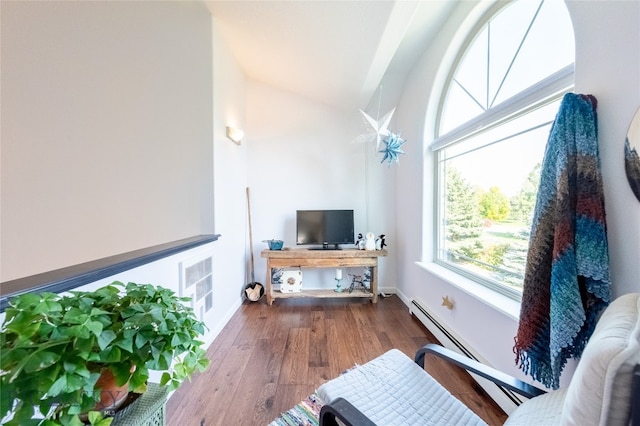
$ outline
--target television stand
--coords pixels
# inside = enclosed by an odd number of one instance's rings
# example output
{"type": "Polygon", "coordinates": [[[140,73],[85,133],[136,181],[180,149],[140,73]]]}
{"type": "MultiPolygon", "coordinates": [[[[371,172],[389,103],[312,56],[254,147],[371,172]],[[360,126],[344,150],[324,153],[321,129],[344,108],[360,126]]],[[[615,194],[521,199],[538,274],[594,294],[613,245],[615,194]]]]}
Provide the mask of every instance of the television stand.
{"type": "Polygon", "coordinates": [[[377,303],[378,291],[377,270],[379,257],[387,256],[387,250],[377,250],[373,251],[352,249],[332,250],[292,249],[288,248],[281,250],[272,250],[266,249],[261,252],[261,257],[267,259],[265,292],[268,305],[272,305],[274,299],[279,298],[306,297],[335,298],[363,297],[370,298],[373,303],[377,303]],[[283,293],[274,291],[271,279],[273,268],[348,268],[350,267],[369,267],[371,271],[370,293],[345,291],[338,293],[332,289],[324,290],[303,290],[297,293],[283,293]]]}

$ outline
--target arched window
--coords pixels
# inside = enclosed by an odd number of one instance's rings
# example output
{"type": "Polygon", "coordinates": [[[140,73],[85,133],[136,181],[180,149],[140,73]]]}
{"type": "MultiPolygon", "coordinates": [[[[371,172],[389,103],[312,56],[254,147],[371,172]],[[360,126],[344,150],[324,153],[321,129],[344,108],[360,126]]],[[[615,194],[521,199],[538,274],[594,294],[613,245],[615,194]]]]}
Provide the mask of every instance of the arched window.
{"type": "Polygon", "coordinates": [[[439,105],[436,138],[431,146],[437,160],[436,175],[437,188],[436,262],[465,276],[519,300],[521,295],[531,222],[537,191],[540,168],[550,128],[563,95],[573,88],[574,42],[572,24],[563,0],[519,0],[512,2],[497,2],[467,39],[452,68],[439,105]]]}

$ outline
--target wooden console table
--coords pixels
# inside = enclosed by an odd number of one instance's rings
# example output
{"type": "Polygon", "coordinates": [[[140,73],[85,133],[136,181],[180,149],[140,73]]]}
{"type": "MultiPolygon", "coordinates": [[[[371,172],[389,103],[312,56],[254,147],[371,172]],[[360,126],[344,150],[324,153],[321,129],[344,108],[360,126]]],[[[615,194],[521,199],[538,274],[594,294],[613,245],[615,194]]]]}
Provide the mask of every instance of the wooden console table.
{"type": "Polygon", "coordinates": [[[334,250],[315,250],[292,248],[286,248],[282,250],[270,250],[266,249],[261,252],[261,257],[267,258],[266,277],[266,286],[265,291],[268,305],[272,305],[274,298],[309,297],[367,297],[372,299],[372,303],[377,303],[378,289],[377,273],[378,257],[387,256],[387,250],[378,250],[372,251],[352,249],[334,250]],[[303,290],[297,293],[289,293],[273,292],[272,277],[272,268],[330,268],[367,267],[371,268],[371,280],[370,285],[371,293],[353,292],[344,291],[339,293],[332,290],[303,290]]]}

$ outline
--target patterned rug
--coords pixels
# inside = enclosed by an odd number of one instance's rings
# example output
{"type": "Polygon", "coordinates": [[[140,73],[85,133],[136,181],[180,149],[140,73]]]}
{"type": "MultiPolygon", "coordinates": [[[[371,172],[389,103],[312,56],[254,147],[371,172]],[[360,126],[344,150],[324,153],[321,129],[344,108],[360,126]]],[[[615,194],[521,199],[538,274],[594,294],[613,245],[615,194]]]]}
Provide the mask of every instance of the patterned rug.
{"type": "Polygon", "coordinates": [[[317,394],[313,393],[297,405],[284,413],[279,417],[269,424],[269,426],[319,426],[319,416],[321,408],[324,404],[317,394]]]}
{"type": "MultiPolygon", "coordinates": [[[[319,426],[319,417],[320,411],[324,403],[316,393],[313,393],[294,407],[287,411],[281,414],[281,416],[272,421],[268,426],[319,426]]],[[[353,367],[349,368],[341,373],[340,376],[360,366],[356,363],[353,367]]]]}

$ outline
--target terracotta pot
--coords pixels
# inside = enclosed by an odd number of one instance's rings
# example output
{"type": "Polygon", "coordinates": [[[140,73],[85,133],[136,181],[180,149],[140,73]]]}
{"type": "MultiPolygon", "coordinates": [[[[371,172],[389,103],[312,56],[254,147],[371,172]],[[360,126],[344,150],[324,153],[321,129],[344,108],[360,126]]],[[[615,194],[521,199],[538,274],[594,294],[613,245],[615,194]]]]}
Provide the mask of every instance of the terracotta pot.
{"type": "MultiPolygon", "coordinates": [[[[128,387],[128,383],[122,386],[116,385],[115,377],[109,368],[104,368],[100,370],[101,374],[94,387],[101,389],[101,396],[100,400],[93,408],[87,411],[99,411],[108,416],[111,416],[115,414],[127,400],[129,394],[128,387]]],[[[87,423],[88,421],[88,412],[79,413],[79,417],[82,422],[87,423]]],[[[135,371],[135,366],[133,366],[131,371],[135,371]]]]}
{"type": "Polygon", "coordinates": [[[122,387],[117,385],[113,374],[110,369],[106,368],[101,371],[101,375],[96,383],[95,387],[101,389],[101,398],[94,408],[95,411],[105,411],[103,410],[115,411],[123,404],[128,395],[128,383],[125,383],[122,387]]]}

